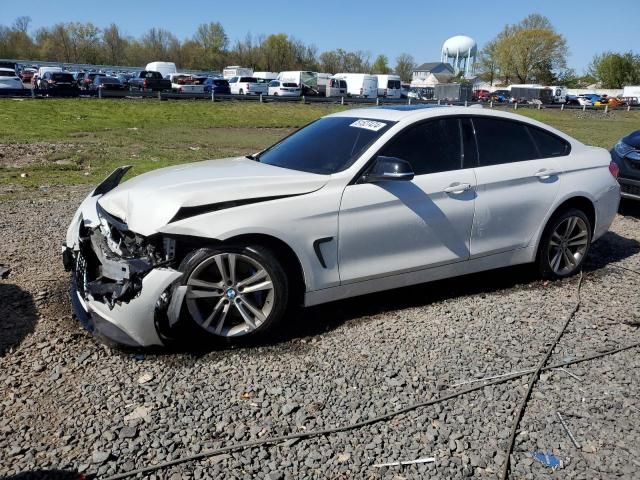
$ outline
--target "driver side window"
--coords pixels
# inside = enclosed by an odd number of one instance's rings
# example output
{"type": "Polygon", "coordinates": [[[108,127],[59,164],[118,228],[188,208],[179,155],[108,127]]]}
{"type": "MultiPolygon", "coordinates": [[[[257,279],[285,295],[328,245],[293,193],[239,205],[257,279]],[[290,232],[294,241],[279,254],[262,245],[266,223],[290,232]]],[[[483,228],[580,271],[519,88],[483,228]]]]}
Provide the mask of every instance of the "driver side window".
{"type": "Polygon", "coordinates": [[[461,131],[458,118],[444,118],[429,121],[415,125],[400,133],[383,148],[379,155],[399,158],[410,162],[415,174],[420,175],[462,169],[461,131]]]}

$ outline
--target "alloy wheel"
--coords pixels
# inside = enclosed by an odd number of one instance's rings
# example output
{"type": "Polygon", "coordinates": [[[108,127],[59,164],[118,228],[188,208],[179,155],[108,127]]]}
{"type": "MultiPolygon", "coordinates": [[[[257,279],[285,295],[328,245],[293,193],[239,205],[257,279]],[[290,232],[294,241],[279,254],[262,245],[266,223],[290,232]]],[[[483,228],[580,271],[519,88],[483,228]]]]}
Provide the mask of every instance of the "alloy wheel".
{"type": "Polygon", "coordinates": [[[549,265],[554,273],[558,275],[566,275],[572,272],[578,267],[585,255],[588,247],[589,239],[589,231],[587,225],[583,219],[577,216],[569,216],[561,221],[555,228],[550,238],[548,249],[548,257],[549,265]]]}
{"type": "Polygon", "coordinates": [[[274,305],[274,284],[266,268],[253,258],[239,253],[220,253],[205,259],[193,270],[186,282],[187,288],[185,299],[188,310],[195,322],[202,328],[214,335],[224,337],[235,337],[245,335],[259,328],[268,318],[274,305]]]}

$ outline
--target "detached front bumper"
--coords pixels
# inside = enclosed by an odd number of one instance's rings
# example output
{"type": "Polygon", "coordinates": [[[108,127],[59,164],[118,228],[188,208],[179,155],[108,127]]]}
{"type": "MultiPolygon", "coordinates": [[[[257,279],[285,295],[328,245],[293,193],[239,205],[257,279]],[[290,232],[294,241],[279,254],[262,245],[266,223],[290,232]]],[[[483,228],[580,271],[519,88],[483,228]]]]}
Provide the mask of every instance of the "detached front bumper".
{"type": "Polygon", "coordinates": [[[132,240],[133,232],[129,232],[127,225],[103,211],[98,203],[98,199],[115,187],[126,171],[126,167],[115,171],[82,202],[69,227],[61,258],[66,270],[72,272],[70,294],[75,316],[87,330],[110,343],[129,346],[144,347],[164,344],[160,324],[166,317],[172,284],[182,276],[181,272],[168,267],[168,258],[150,253],[144,238],[140,247],[132,240]]]}
{"type": "Polygon", "coordinates": [[[156,322],[156,309],[163,294],[182,274],[176,270],[165,268],[158,268],[149,272],[142,281],[142,287],[138,296],[126,303],[116,304],[111,308],[105,303],[96,300],[81,293],[82,288],[78,288],[77,280],[80,276],[77,270],[73,270],[70,292],[72,306],[76,317],[89,332],[108,342],[126,346],[145,347],[159,345],[165,345],[158,331],[158,326],[156,322]]]}

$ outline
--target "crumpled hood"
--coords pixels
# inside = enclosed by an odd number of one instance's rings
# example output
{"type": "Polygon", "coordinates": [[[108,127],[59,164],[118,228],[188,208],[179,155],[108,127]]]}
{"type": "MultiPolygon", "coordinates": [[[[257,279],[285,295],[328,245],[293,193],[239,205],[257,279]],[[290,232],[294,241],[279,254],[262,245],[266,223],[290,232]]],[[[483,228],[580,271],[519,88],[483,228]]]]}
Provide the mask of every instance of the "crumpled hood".
{"type": "Polygon", "coordinates": [[[286,169],[264,164],[242,157],[206,161],[160,169],[143,174],[123,183],[101,197],[98,202],[106,212],[124,221],[131,231],[147,236],[156,232],[170,221],[182,207],[194,207],[244,199],[298,195],[318,190],[328,182],[327,176],[286,169]]]}

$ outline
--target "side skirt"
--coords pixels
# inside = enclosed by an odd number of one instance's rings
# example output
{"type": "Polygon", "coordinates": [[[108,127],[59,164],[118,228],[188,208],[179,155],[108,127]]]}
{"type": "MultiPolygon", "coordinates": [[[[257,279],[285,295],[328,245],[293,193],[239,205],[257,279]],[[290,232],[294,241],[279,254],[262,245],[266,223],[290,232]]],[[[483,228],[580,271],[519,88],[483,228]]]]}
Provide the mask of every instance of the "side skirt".
{"type": "Polygon", "coordinates": [[[533,262],[536,254],[536,248],[531,246],[524,248],[446,265],[378,278],[360,282],[347,284],[314,291],[306,292],[304,306],[310,306],[385,290],[404,287],[457,276],[509,266],[533,262]]]}

